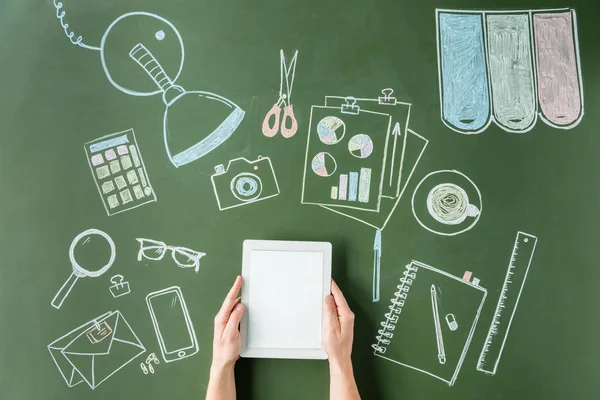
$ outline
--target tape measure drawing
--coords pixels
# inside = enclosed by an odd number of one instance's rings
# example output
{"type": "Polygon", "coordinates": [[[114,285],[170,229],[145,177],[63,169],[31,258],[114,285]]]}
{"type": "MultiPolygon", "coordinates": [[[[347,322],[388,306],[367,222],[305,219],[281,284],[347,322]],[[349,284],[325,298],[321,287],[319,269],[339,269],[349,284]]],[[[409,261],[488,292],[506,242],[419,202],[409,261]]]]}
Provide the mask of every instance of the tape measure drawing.
{"type": "Polygon", "coordinates": [[[477,370],[492,375],[496,373],[498,366],[517,307],[529,270],[537,242],[537,237],[530,234],[519,231],[516,238],[506,275],[490,327],[482,350],[477,363],[477,370]]]}

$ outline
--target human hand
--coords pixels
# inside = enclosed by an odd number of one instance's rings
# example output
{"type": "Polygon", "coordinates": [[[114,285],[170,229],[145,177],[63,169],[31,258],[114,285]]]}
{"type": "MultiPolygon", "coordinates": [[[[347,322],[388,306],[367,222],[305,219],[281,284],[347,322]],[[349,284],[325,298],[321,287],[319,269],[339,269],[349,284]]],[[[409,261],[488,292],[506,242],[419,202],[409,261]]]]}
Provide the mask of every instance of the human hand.
{"type": "Polygon", "coordinates": [[[322,343],[325,351],[328,355],[330,364],[341,365],[351,362],[351,356],[353,340],[354,316],[337,284],[332,279],[331,288],[332,294],[325,297],[325,315],[322,336],[322,343]]]}
{"type": "Polygon", "coordinates": [[[219,368],[232,367],[240,356],[241,346],[241,336],[239,330],[239,324],[244,312],[244,306],[240,303],[241,299],[237,296],[242,286],[242,277],[238,275],[234,284],[227,295],[219,312],[215,317],[214,322],[213,357],[213,367],[219,368]]]}

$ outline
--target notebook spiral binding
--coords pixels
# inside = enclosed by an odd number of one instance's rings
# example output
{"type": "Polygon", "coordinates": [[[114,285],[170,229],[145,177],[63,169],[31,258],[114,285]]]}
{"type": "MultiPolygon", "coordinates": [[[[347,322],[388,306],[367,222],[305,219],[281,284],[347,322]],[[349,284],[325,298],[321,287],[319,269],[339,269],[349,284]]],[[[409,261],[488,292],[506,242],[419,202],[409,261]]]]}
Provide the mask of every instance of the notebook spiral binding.
{"type": "Polygon", "coordinates": [[[398,318],[402,311],[404,304],[413,281],[416,277],[416,273],[418,268],[411,263],[407,265],[402,277],[399,279],[400,283],[397,287],[398,291],[394,292],[394,297],[391,299],[389,307],[389,312],[385,313],[385,321],[381,321],[381,329],[378,330],[377,343],[372,345],[372,347],[376,353],[382,354],[386,352],[387,347],[391,342],[398,318]]]}

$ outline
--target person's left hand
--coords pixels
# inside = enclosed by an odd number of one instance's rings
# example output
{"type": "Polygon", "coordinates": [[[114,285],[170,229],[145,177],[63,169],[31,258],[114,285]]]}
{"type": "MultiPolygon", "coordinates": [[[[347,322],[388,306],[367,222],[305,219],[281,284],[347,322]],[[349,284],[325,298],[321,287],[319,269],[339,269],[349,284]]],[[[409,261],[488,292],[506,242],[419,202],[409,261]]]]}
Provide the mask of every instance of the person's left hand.
{"type": "Polygon", "coordinates": [[[241,336],[239,330],[239,324],[244,312],[244,306],[240,303],[241,299],[237,297],[242,285],[242,276],[237,276],[233,286],[226,297],[220,310],[214,320],[213,360],[213,366],[219,368],[232,367],[240,356],[241,346],[241,336]]]}

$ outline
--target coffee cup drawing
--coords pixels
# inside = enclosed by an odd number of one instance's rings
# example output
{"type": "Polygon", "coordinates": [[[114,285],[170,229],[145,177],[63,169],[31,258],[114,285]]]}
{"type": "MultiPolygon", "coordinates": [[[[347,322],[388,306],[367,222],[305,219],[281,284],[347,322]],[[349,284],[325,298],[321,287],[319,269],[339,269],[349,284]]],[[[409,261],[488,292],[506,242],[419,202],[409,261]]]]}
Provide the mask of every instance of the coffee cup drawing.
{"type": "Polygon", "coordinates": [[[430,191],[427,197],[427,208],[430,215],[436,220],[441,223],[449,225],[456,225],[462,223],[469,217],[473,218],[478,216],[480,212],[479,208],[474,204],[470,204],[468,194],[459,186],[452,183],[443,183],[436,186],[430,191]]]}
{"type": "Polygon", "coordinates": [[[477,223],[482,214],[483,206],[481,194],[478,188],[472,180],[464,174],[455,170],[439,170],[427,174],[418,184],[413,194],[411,203],[413,214],[420,225],[427,230],[438,235],[451,236],[463,233],[473,228],[477,223]]]}

